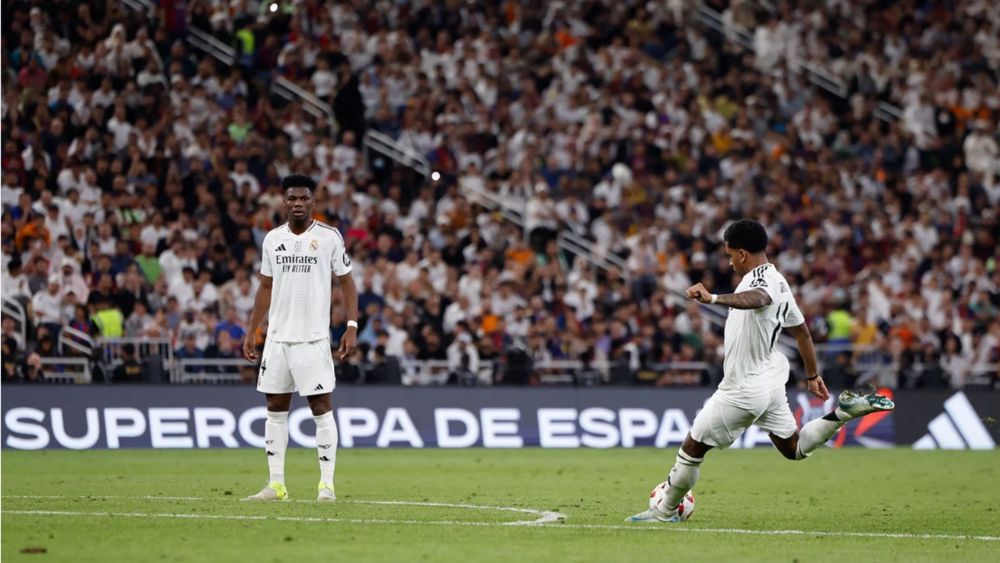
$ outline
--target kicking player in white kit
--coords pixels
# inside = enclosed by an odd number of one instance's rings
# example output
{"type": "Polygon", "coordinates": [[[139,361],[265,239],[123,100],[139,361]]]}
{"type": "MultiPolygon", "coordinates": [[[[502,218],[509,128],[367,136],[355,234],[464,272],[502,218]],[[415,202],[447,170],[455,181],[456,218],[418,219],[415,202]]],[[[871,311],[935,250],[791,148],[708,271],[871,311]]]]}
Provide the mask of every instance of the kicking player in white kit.
{"type": "Polygon", "coordinates": [[[243,347],[243,355],[253,363],[258,359],[254,334],[266,314],[268,319],[267,334],[258,376],[257,390],[266,394],[265,446],[270,475],[267,486],[247,500],[285,500],[289,497],[284,481],[284,463],[288,440],[288,417],[293,390],[307,398],[316,423],[316,438],[321,477],[319,482],[317,501],[335,501],[334,476],[338,435],[332,412],[331,394],[336,384],[329,337],[332,274],[336,275],[342,291],[349,325],[338,349],[338,359],[343,361],[356,346],[358,305],[357,289],[351,274],[352,268],[339,230],[312,219],[316,182],[308,176],[290,175],[282,181],[288,222],[268,232],[262,244],[260,282],[243,347]]]}
{"type": "Polygon", "coordinates": [[[698,480],[699,468],[706,453],[713,447],[729,447],[750,424],[767,430],[775,447],[789,460],[801,460],[827,441],[848,421],[873,412],[893,410],[893,402],[877,394],[859,395],[846,390],[838,397],[838,409],[797,429],[784,389],[789,375],[789,360],[774,347],[781,328],[786,328],[795,338],[806,369],[808,391],[826,401],[829,393],[819,373],[814,346],[807,326],[785,279],[768,260],[765,252],[768,240],[764,227],[755,221],[741,219],[728,227],[724,235],[727,253],[734,271],[743,277],[734,294],[713,295],[700,283],[687,289],[687,298],[730,307],[724,334],[724,379],[696,417],[669,473],[663,506],[672,508],[667,511],[651,509],[627,518],[632,522],[681,522],[677,506],[698,480]]]}

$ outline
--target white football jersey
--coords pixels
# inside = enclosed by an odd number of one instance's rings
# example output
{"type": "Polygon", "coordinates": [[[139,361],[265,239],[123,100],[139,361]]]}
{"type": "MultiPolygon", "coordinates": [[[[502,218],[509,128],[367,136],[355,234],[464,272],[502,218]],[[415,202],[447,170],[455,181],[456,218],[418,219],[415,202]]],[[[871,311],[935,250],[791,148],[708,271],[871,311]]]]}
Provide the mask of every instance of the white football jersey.
{"type": "Polygon", "coordinates": [[[286,224],[269,231],[262,243],[261,274],[272,278],[272,292],[268,320],[267,338],[276,342],[309,342],[329,337],[332,273],[341,276],[352,272],[351,261],[346,252],[344,241],[338,230],[318,221],[314,221],[301,235],[295,235],[286,224]]]}
{"type": "Polygon", "coordinates": [[[771,298],[771,304],[762,308],[742,310],[730,308],[725,327],[724,345],[725,349],[724,368],[724,377],[719,387],[721,391],[734,392],[738,395],[759,395],[785,385],[788,377],[788,359],[775,347],[781,328],[802,325],[804,320],[786,281],[773,264],[767,263],[745,274],[734,293],[758,289],[765,291],[771,298]]]}

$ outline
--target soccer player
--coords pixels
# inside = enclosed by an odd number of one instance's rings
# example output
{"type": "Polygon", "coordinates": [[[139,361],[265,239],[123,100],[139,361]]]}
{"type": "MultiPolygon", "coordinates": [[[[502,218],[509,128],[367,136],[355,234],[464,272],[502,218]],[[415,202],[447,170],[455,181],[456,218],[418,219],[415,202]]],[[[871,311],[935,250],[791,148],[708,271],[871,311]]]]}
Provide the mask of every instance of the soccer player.
{"type": "Polygon", "coordinates": [[[811,421],[798,430],[787,400],[785,385],[789,375],[789,360],[774,347],[781,328],[786,328],[795,338],[807,372],[807,389],[822,400],[829,399],[829,393],[819,373],[814,346],[807,326],[786,281],[765,254],[768,238],[763,225],[746,219],[734,223],[724,232],[725,248],[735,272],[743,277],[734,294],[712,295],[700,282],[686,290],[687,298],[704,303],[730,307],[724,333],[724,377],[718,388],[697,416],[677,455],[675,464],[669,473],[663,506],[670,507],[669,511],[650,509],[627,518],[632,522],[676,522],[681,520],[677,506],[698,480],[700,466],[706,453],[714,447],[729,447],[750,424],[767,430],[774,445],[789,460],[801,460],[827,441],[848,421],[873,412],[894,410],[893,402],[877,394],[859,395],[845,390],[839,397],[837,409],[821,418],[811,421]]]}
{"type": "Polygon", "coordinates": [[[336,383],[329,339],[332,274],[336,275],[342,290],[348,325],[337,353],[342,362],[355,348],[357,336],[358,297],[350,260],[339,230],[312,219],[316,182],[307,176],[289,175],[282,181],[288,222],[268,232],[262,244],[260,281],[243,347],[243,355],[253,363],[258,359],[254,334],[266,314],[268,319],[267,335],[259,369],[257,390],[266,394],[265,448],[270,474],[268,485],[247,500],[284,500],[289,497],[284,482],[284,464],[288,438],[288,421],[292,392],[296,391],[307,399],[316,423],[316,438],[321,477],[318,488],[318,501],[335,501],[334,475],[338,435],[331,408],[331,394],[336,383]]]}

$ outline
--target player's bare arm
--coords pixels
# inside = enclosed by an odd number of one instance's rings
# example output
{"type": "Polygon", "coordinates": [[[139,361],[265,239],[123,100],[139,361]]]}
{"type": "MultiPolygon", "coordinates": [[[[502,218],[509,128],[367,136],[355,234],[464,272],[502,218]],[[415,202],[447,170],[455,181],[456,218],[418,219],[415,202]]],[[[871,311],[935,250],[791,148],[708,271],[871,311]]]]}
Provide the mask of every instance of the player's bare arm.
{"type": "MultiPolygon", "coordinates": [[[[346,310],[347,319],[354,320],[358,319],[358,297],[356,285],[351,274],[349,273],[342,276],[337,276],[339,281],[344,301],[344,306],[346,310]]],[[[353,351],[356,345],[357,339],[357,326],[348,326],[345,333],[341,339],[338,351],[338,359],[343,362],[353,351]]]]}
{"type": "Polygon", "coordinates": [[[809,330],[807,324],[803,324],[787,328],[788,332],[794,336],[796,340],[799,352],[804,362],[807,376],[807,387],[808,391],[817,397],[824,400],[829,399],[829,393],[824,381],[820,375],[818,369],[818,364],[813,341],[809,330]]]}
{"type": "Polygon", "coordinates": [[[771,297],[764,291],[757,288],[742,292],[731,294],[714,295],[705,288],[703,284],[699,283],[692,286],[685,291],[688,299],[696,300],[705,304],[715,304],[727,306],[736,309],[756,309],[770,305],[772,301],[771,297]]]}
{"type": "Polygon", "coordinates": [[[259,275],[260,285],[255,296],[254,304],[243,345],[243,355],[249,361],[254,363],[259,359],[256,347],[256,331],[260,324],[267,315],[270,307],[273,281],[272,277],[259,275]]]}

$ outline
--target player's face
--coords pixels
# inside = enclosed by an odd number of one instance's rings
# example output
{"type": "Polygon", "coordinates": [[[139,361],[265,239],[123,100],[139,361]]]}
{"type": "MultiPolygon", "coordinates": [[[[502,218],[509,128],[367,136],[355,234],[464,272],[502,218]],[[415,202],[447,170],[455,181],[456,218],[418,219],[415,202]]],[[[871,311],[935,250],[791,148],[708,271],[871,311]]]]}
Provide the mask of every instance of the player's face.
{"type": "Polygon", "coordinates": [[[725,251],[730,259],[730,264],[736,274],[743,275],[749,271],[749,270],[746,266],[748,262],[749,255],[744,249],[732,249],[726,242],[725,251]]]}
{"type": "Polygon", "coordinates": [[[304,221],[311,216],[315,201],[311,192],[308,188],[300,187],[290,188],[285,192],[285,200],[286,210],[290,220],[298,222],[304,221]]]}

